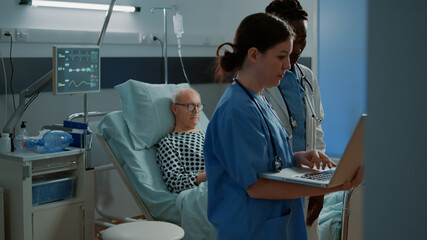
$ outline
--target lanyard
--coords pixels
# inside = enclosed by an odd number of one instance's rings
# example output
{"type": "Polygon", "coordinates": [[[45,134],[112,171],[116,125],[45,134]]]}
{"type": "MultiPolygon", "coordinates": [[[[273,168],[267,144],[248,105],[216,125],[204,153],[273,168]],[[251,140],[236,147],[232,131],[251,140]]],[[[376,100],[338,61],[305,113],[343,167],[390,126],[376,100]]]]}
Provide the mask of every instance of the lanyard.
{"type": "Polygon", "coordinates": [[[297,123],[294,119],[290,110],[287,102],[281,90],[280,85],[278,85],[277,88],[279,89],[280,95],[281,95],[286,107],[289,117],[290,127],[291,125],[292,129],[296,127],[297,127],[297,123]]]}
{"type": "Polygon", "coordinates": [[[236,82],[238,86],[242,88],[249,97],[256,105],[261,114],[266,125],[270,136],[270,138],[272,145],[274,157],[273,166],[273,168],[275,172],[279,172],[282,168],[282,162],[280,158],[280,157],[277,156],[277,150],[276,152],[275,142],[267,120],[266,119],[258,102],[242,84],[235,78],[234,81],[236,82]]]}

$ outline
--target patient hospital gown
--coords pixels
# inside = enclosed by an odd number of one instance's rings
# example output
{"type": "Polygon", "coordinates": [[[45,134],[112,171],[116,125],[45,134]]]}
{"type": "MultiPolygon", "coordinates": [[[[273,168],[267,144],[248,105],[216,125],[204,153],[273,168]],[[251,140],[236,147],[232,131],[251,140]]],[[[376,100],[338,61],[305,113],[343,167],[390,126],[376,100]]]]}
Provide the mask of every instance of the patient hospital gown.
{"type": "Polygon", "coordinates": [[[179,193],[182,191],[196,186],[195,182],[197,177],[197,174],[205,170],[205,166],[203,152],[203,145],[205,137],[205,133],[201,131],[195,131],[197,132],[177,133],[170,133],[158,142],[157,157],[157,163],[161,170],[164,180],[170,192],[179,193]]]}
{"type": "Polygon", "coordinates": [[[289,143],[289,137],[284,128],[267,103],[259,96],[249,89],[250,94],[257,100],[266,119],[265,121],[256,105],[238,84],[233,84],[226,91],[219,102],[207,128],[204,150],[208,183],[208,217],[215,227],[219,239],[306,239],[306,231],[301,198],[285,200],[268,200],[251,198],[246,191],[249,186],[258,180],[258,173],[273,170],[273,154],[272,145],[266,123],[267,121],[273,136],[277,152],[282,161],[282,167],[290,167],[295,166],[289,143]]]}

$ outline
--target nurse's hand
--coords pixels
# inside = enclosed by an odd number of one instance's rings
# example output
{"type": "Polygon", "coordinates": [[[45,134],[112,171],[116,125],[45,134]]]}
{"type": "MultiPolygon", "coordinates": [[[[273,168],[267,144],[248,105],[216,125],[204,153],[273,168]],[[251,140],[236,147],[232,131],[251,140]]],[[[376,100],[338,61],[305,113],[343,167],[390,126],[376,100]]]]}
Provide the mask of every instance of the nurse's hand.
{"type": "Polygon", "coordinates": [[[297,166],[307,166],[310,168],[318,167],[316,168],[320,169],[324,169],[327,167],[331,168],[336,166],[337,165],[326,156],[326,155],[319,151],[315,150],[311,150],[311,151],[302,152],[298,152],[294,153],[294,158],[297,166]]]}
{"type": "Polygon", "coordinates": [[[346,191],[352,189],[350,188],[355,188],[359,186],[363,180],[363,169],[364,168],[360,167],[359,168],[351,181],[349,181],[338,187],[342,188],[340,189],[338,190],[340,191],[346,191]]]}

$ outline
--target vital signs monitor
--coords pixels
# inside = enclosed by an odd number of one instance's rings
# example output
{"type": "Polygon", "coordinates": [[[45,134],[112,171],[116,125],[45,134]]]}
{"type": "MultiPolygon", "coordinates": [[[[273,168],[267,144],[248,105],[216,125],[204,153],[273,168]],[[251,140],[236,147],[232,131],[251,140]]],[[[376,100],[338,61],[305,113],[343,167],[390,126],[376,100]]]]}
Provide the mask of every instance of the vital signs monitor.
{"type": "Polygon", "coordinates": [[[100,92],[101,87],[100,84],[100,61],[99,46],[66,45],[61,46],[53,46],[53,94],[79,94],[96,92],[100,92]]]}

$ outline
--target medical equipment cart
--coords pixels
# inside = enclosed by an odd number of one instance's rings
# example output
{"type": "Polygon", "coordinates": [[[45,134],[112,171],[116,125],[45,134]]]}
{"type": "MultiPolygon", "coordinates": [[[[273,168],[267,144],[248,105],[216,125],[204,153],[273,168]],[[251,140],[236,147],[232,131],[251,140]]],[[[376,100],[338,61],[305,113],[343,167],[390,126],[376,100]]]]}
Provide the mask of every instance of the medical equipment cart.
{"type": "Polygon", "coordinates": [[[42,240],[59,239],[64,240],[93,239],[94,233],[94,228],[93,224],[94,214],[87,198],[90,191],[85,183],[85,178],[90,179],[90,173],[85,172],[85,150],[80,148],[70,148],[65,151],[53,153],[43,154],[32,152],[15,152],[7,154],[0,154],[0,185],[4,190],[4,216],[6,239],[15,240],[42,240]],[[57,184],[65,184],[57,186],[57,184]]]}

